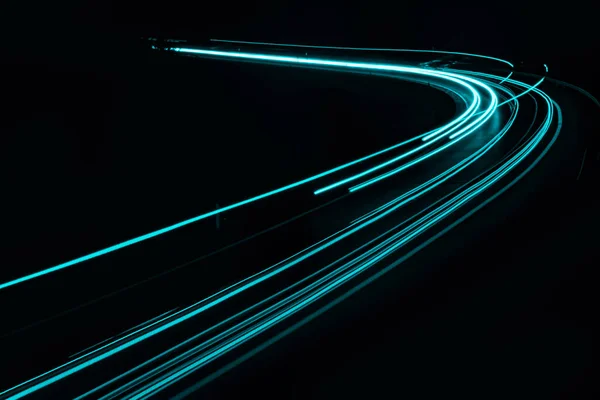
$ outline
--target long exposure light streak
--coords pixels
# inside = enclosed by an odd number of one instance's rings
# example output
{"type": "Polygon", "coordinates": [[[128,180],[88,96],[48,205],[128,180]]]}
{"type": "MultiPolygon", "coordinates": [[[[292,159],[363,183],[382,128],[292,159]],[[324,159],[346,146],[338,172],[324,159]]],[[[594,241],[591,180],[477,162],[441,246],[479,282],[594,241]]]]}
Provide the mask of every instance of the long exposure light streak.
{"type": "MultiPolygon", "coordinates": [[[[561,109],[539,87],[544,78],[532,85],[513,78],[513,73],[506,77],[467,70],[432,70],[399,65],[353,62],[252,53],[177,48],[176,53],[307,66],[329,66],[341,71],[372,70],[376,74],[390,73],[396,78],[410,80],[412,75],[445,81],[449,85],[458,85],[471,95],[466,111],[443,126],[364,157],[314,176],[191,219],[31,275],[0,285],[1,289],[47,274],[167,232],[182,226],[316,180],[392,151],[420,139],[424,143],[365,170],[315,191],[321,193],[385,168],[423,150],[428,150],[414,159],[350,188],[351,193],[377,182],[465,142],[482,131],[491,117],[501,105],[509,105],[510,115],[501,128],[486,137],[476,148],[447,168],[392,199],[365,212],[345,227],[285,259],[182,309],[169,311],[124,332],[120,338],[99,343],[86,353],[72,360],[0,393],[17,399],[36,392],[105,360],[189,320],[287,271],[359,233],[367,235],[367,228],[380,227],[382,221],[389,221],[406,205],[437,189],[454,177],[464,173],[508,135],[519,113],[519,101],[526,95],[534,98],[536,114],[528,129],[508,153],[496,163],[444,196],[355,248],[349,248],[335,260],[258,301],[155,355],[150,355],[148,360],[85,392],[78,399],[93,395],[97,399],[100,391],[115,386],[101,398],[148,398],[245,344],[265,335],[268,330],[304,310],[326,301],[318,310],[274,336],[268,337],[240,357],[201,380],[194,390],[300,326],[387,272],[454,227],[512,186],[536,165],[554,143],[562,125],[561,109]],[[458,215],[458,219],[423,241],[379,270],[381,264],[452,215],[458,215]],[[529,134],[537,119],[538,107],[534,95],[546,102],[546,112],[534,133],[529,134]],[[328,299],[344,286],[346,292],[332,300],[328,299]],[[500,103],[494,89],[507,96],[500,103]],[[510,85],[522,91],[516,94],[503,85],[510,85]],[[547,140],[554,121],[556,125],[553,137],[547,140]],[[118,382],[129,378],[129,382],[113,386],[118,382]],[[517,174],[510,182],[502,184],[506,179],[517,174]],[[547,146],[538,150],[545,140],[547,146]],[[520,164],[525,170],[518,174],[520,164]]],[[[446,52],[457,55],[469,54],[446,52]]]]}
{"type": "MultiPolygon", "coordinates": [[[[155,383],[153,387],[146,388],[145,390],[138,393],[131,398],[140,398],[147,394],[152,392],[156,390],[156,385],[164,385],[177,379],[178,379],[178,376],[185,375],[187,371],[195,367],[199,361],[197,361],[196,364],[189,365],[183,369],[182,369],[176,374],[171,373],[164,379],[159,383],[155,383]]],[[[503,176],[510,170],[510,166],[519,161],[519,159],[515,160],[513,158],[512,164],[508,164],[508,167],[505,167],[499,170],[499,175],[503,176]]],[[[525,153],[521,152],[520,156],[521,158],[529,153],[527,152],[525,153]]],[[[525,150],[530,150],[532,146],[528,146],[525,150]]],[[[468,191],[473,192],[475,187],[473,187],[468,191]]],[[[490,178],[486,179],[488,180],[483,181],[484,183],[489,182],[490,178]]],[[[475,194],[484,189],[480,188],[475,194]]],[[[471,197],[475,195],[472,193],[471,197]]],[[[462,201],[464,204],[465,200],[462,201]]],[[[453,207],[457,207],[456,205],[453,207]]]]}
{"type": "MultiPolygon", "coordinates": [[[[260,282],[269,278],[315,254],[325,248],[348,236],[367,225],[377,220],[373,220],[366,223],[361,226],[343,234],[327,243],[268,273],[256,278],[252,281],[240,287],[222,295],[206,305],[186,314],[184,312],[188,309],[177,312],[182,316],[156,329],[135,338],[81,363],[83,357],[88,358],[88,356],[83,356],[66,364],[78,363],[66,371],[50,378],[45,382],[28,389],[33,391],[72,374],[82,369],[94,364],[139,342],[155,335],[210,308],[260,282]]],[[[445,79],[459,84],[467,88],[476,96],[478,96],[473,88],[452,74],[432,72],[411,67],[362,63],[351,63],[323,60],[300,59],[303,63],[328,65],[338,67],[383,70],[399,72],[407,72],[445,79]]],[[[40,276],[85,260],[149,238],[184,225],[214,214],[220,210],[212,212],[137,238],[92,254],[52,268],[23,278],[0,285],[0,289],[40,276]]],[[[218,55],[228,57],[258,59],[264,61],[298,61],[298,58],[239,53],[217,52],[193,49],[186,49],[188,52],[213,56],[218,55]]],[[[287,186],[277,190],[282,191],[293,186],[313,180],[352,164],[362,161],[371,155],[326,172],[292,185],[287,186]]],[[[247,203],[254,199],[272,194],[278,191],[273,191],[246,201],[247,203]]],[[[120,338],[117,342],[123,341],[134,334],[131,334],[124,338],[120,338]]],[[[235,207],[235,205],[220,209],[221,211],[235,207]]],[[[102,346],[99,350],[107,348],[112,344],[102,346]]],[[[477,81],[468,77],[466,81],[476,82],[477,81]]],[[[50,374],[56,370],[46,373],[50,374]]],[[[19,386],[29,383],[25,382],[19,386]]]]}
{"type": "MultiPolygon", "coordinates": [[[[535,140],[523,148],[486,178],[479,183],[469,187],[458,196],[454,197],[451,202],[446,203],[413,225],[417,227],[416,234],[443,217],[443,214],[447,214],[460,207],[511,171],[514,166],[531,152],[544,136],[549,127],[549,121],[552,121],[552,106],[546,98],[549,105],[549,117],[543,127],[535,136],[535,140]],[[424,225],[425,219],[431,219],[428,223],[424,225]]],[[[257,330],[266,329],[290,312],[291,310],[278,314],[261,327],[257,326],[244,335],[218,348],[215,353],[208,353],[192,363],[185,364],[175,372],[171,372],[160,379],[154,381],[128,398],[138,399],[143,398],[150,394],[154,394],[162,388],[176,381],[190,373],[204,363],[248,337],[256,335],[257,330]]],[[[338,279],[334,284],[338,286],[346,280],[352,277],[363,269],[376,262],[392,252],[405,241],[411,238],[410,236],[398,242],[376,257],[371,260],[369,264],[363,264],[357,269],[353,270],[351,274],[346,275],[343,280],[338,279]]],[[[320,296],[325,288],[295,306],[300,307],[320,296]]],[[[550,145],[545,149],[544,153],[554,141],[560,129],[560,117],[559,119],[559,127],[550,145]]],[[[524,175],[522,173],[518,179],[524,175]]],[[[541,155],[536,162],[541,158],[541,155]]]]}
{"type": "MultiPolygon", "coordinates": [[[[433,139],[416,148],[390,160],[367,170],[317,190],[313,193],[319,194],[350,182],[372,173],[396,162],[422,150],[439,140],[454,129],[442,133],[439,131],[423,137],[423,140],[433,139]]],[[[472,133],[488,119],[495,108],[496,102],[496,96],[488,87],[492,100],[488,109],[479,118],[460,130],[459,133],[467,131],[467,134],[472,133]]],[[[413,162],[415,164],[426,159],[430,156],[440,151],[440,149],[433,151],[413,162]]],[[[447,144],[443,149],[447,148],[447,144]]],[[[450,144],[451,146],[454,142],[450,144]]]]}
{"type": "MultiPolygon", "coordinates": [[[[422,137],[421,136],[402,142],[377,152],[285,186],[203,214],[117,244],[31,274],[0,284],[0,290],[44,276],[132,245],[161,235],[182,227],[233,209],[297,187],[324,177],[388,152],[422,137]]],[[[197,49],[175,48],[177,52],[210,56],[214,56],[286,63],[295,63],[309,65],[317,65],[360,69],[367,70],[382,70],[408,73],[438,78],[451,81],[468,89],[473,94],[474,102],[478,102],[479,94],[469,83],[478,81],[449,73],[431,71],[420,68],[368,63],[353,63],[318,59],[276,56],[272,55],[217,51],[197,49]]],[[[464,114],[442,127],[433,131],[438,133],[458,124],[472,114],[472,110],[476,106],[471,105],[464,114]]]]}
{"type": "Polygon", "coordinates": [[[240,357],[202,379],[173,398],[178,400],[188,396],[200,388],[237,366],[244,362],[309,322],[318,317],[387,273],[452,230],[509,189],[519,181],[543,158],[555,141],[559,133],[562,122],[562,117],[558,104],[553,103],[558,111],[559,123],[554,136],[549,144],[538,158],[523,172],[511,182],[487,199],[464,215],[424,242],[370,277],[357,284],[343,294],[279,333],[266,340],[240,357]]]}
{"type": "Polygon", "coordinates": [[[513,64],[506,60],[494,57],[483,55],[469,53],[449,51],[435,50],[412,49],[370,48],[346,47],[335,46],[307,45],[272,43],[262,42],[240,41],[215,39],[211,39],[212,42],[230,43],[239,44],[247,44],[265,46],[295,47],[310,48],[337,50],[348,50],[394,52],[411,53],[409,52],[419,53],[442,54],[467,56],[470,57],[481,58],[495,61],[506,64],[512,68],[514,68],[513,64]]]}

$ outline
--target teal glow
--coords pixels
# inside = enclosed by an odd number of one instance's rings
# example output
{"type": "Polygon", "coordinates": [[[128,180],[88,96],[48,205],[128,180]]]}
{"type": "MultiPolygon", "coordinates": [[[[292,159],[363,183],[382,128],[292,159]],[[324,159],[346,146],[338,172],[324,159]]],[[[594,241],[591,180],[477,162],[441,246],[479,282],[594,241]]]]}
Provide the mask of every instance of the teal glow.
{"type": "MultiPolygon", "coordinates": [[[[415,139],[411,139],[377,152],[313,176],[233,204],[203,214],[146,234],[137,237],[89,254],[25,276],[0,284],[0,290],[43,276],[98,257],[161,235],[182,227],[216,215],[297,187],[316,180],[390,151],[408,143],[415,139]]],[[[228,52],[196,49],[174,48],[176,52],[197,54],[267,61],[285,62],[308,65],[323,65],[348,68],[383,70],[425,75],[452,81],[470,90],[476,96],[476,92],[471,86],[464,82],[464,78],[450,73],[436,72],[416,68],[382,64],[355,63],[295,57],[286,57],[269,55],[233,52],[228,52]]],[[[458,120],[465,117],[466,111],[458,120]]]]}
{"type": "MultiPolygon", "coordinates": [[[[374,172],[424,149],[433,143],[443,138],[448,132],[437,130],[433,134],[427,135],[421,139],[424,140],[435,138],[434,140],[430,140],[426,143],[414,149],[392,159],[367,170],[339,181],[317,190],[313,193],[316,195],[340,186],[374,172]]],[[[486,111],[479,118],[457,132],[462,134],[466,129],[470,133],[474,131],[486,121],[490,118],[495,108],[496,96],[494,92],[488,87],[474,80],[472,82],[480,85],[489,91],[492,98],[492,102],[486,111]]],[[[418,159],[419,162],[438,152],[437,150],[429,153],[425,156],[418,159]]],[[[469,109],[468,112],[472,114],[473,109],[469,109]]],[[[446,148],[449,146],[445,146],[442,148],[446,148]]]]}
{"type": "MultiPolygon", "coordinates": [[[[350,191],[353,192],[364,188],[374,183],[378,182],[406,169],[410,167],[424,158],[429,157],[429,155],[420,158],[412,162],[395,169],[385,174],[379,176],[363,183],[350,188],[350,191]]],[[[533,86],[529,87],[523,92],[500,104],[496,108],[503,104],[513,101],[535,89],[543,80],[543,77],[540,81],[533,86]]],[[[466,73],[470,73],[474,75],[481,76],[485,76],[489,77],[489,74],[485,74],[477,73],[469,71],[460,71],[466,73]]],[[[450,136],[450,139],[455,139],[457,134],[459,135],[463,132],[458,132],[455,134],[450,136]]],[[[467,132],[467,133],[455,140],[459,140],[467,136],[471,132],[467,132]]],[[[449,146],[449,143],[441,148],[434,152],[438,152],[449,146]]],[[[508,79],[506,78],[502,82],[508,79]]]]}
{"type": "MultiPolygon", "coordinates": [[[[515,111],[512,116],[507,125],[488,143],[480,149],[449,169],[419,186],[413,189],[393,200],[381,206],[362,217],[352,222],[353,225],[395,204],[416,192],[423,194],[435,188],[470,165],[481,157],[497,143],[512,126],[517,114],[515,111]]],[[[362,184],[349,188],[351,192],[359,190],[377,181],[373,179],[362,184]]],[[[384,179],[388,176],[381,176],[380,179],[384,179]]],[[[410,166],[404,166],[400,168],[407,168],[410,166]]]]}
{"type": "MultiPolygon", "coordinates": [[[[195,367],[217,356],[218,354],[213,353],[205,356],[195,363],[179,370],[176,374],[171,374],[166,378],[146,389],[136,394],[133,398],[138,398],[149,394],[157,390],[159,386],[163,386],[178,379],[178,378],[183,376],[195,369],[195,367]]],[[[226,351],[233,346],[242,341],[250,336],[254,336],[259,328],[255,328],[244,337],[240,337],[233,342],[230,342],[224,346],[222,346],[218,349],[218,353],[226,351]]],[[[475,195],[490,185],[490,179],[488,179],[482,183],[488,183],[478,191],[474,193],[472,187],[465,193],[473,192],[468,198],[463,198],[459,203],[454,205],[452,209],[445,211],[448,213],[466,202],[475,195]]],[[[281,314],[270,320],[270,324],[276,323],[278,319],[282,318],[286,315],[281,314]]],[[[511,169],[507,168],[504,168],[499,170],[505,174],[511,169]]],[[[378,261],[376,259],[371,261],[371,263],[378,261]]],[[[383,254],[378,257],[383,257],[387,254],[383,254]]],[[[495,182],[500,178],[496,177],[495,182]]],[[[442,218],[439,215],[436,219],[442,218]]],[[[310,298],[304,301],[305,304],[310,298]]],[[[478,186],[482,186],[481,182],[478,186]]],[[[316,295],[312,295],[313,299],[316,295]]],[[[515,160],[520,162],[520,159],[515,160]]],[[[422,226],[419,231],[423,229],[422,226]]],[[[447,209],[447,206],[443,207],[447,209]]],[[[349,280],[349,277],[345,278],[349,280]]]]}
{"type": "Polygon", "coordinates": [[[560,130],[561,120],[560,109],[558,109],[559,113],[559,126],[550,144],[546,147],[541,155],[534,161],[530,167],[509,184],[463,216],[423,243],[383,269],[367,279],[361,282],[343,294],[303,319],[259,345],[252,350],[206,377],[185,391],[180,395],[174,398],[178,400],[191,394],[196,390],[220,376],[296,330],[307,323],[326,312],[352,295],[384,275],[450,231],[464,221],[469,218],[482,208],[491,202],[515,184],[537,164],[553,144],[560,130]]]}
{"type": "Polygon", "coordinates": [[[511,71],[508,76],[501,81],[500,80],[500,84],[504,83],[506,80],[510,79],[510,78],[513,74],[513,72],[511,71]]]}
{"type": "MultiPolygon", "coordinates": [[[[412,150],[381,164],[362,172],[315,191],[315,194],[319,194],[350,182],[372,173],[417,152],[422,150],[444,137],[448,133],[443,133],[422,145],[412,150]]],[[[477,119],[458,131],[456,134],[460,134],[466,132],[465,136],[473,132],[488,120],[491,116],[496,107],[497,98],[494,92],[487,85],[481,85],[489,91],[492,101],[486,111],[477,119]]],[[[425,160],[454,144],[456,142],[451,142],[431,152],[381,177],[375,178],[370,184],[390,176],[407,168],[425,160]]],[[[422,139],[427,139],[427,136],[422,139]]]]}
{"type": "MultiPolygon", "coordinates": [[[[139,398],[157,391],[161,386],[165,386],[186,375],[208,360],[218,355],[214,353],[205,356],[194,363],[181,368],[178,372],[169,374],[167,377],[142,391],[140,391],[134,396],[131,398],[139,398]]],[[[464,204],[489,186],[489,184],[484,187],[479,188],[479,190],[475,191],[471,188],[465,192],[468,196],[461,196],[460,201],[453,205],[451,209],[445,210],[446,214],[464,204]]],[[[257,327],[250,331],[244,336],[239,338],[234,341],[222,346],[218,349],[218,353],[226,351],[235,345],[250,336],[254,336],[258,333],[259,327],[257,327]]],[[[360,269],[363,269],[369,265],[381,260],[386,256],[393,252],[395,248],[399,246],[399,241],[391,247],[376,257],[370,260],[368,264],[363,264],[360,269]]],[[[278,315],[270,320],[268,324],[272,325],[278,322],[278,320],[285,317],[287,312],[288,314],[294,311],[289,309],[286,313],[278,315]]],[[[304,304],[319,296],[319,295],[326,290],[324,289],[300,303],[295,307],[302,308],[304,304]]],[[[360,272],[360,270],[358,269],[353,271],[351,275],[346,275],[345,280],[352,278],[352,276],[360,272]]],[[[422,225],[413,235],[418,233],[427,227],[422,225]]],[[[501,168],[499,171],[506,173],[511,168],[501,168]]],[[[442,217],[438,216],[427,224],[431,224],[442,217]]],[[[508,166],[520,160],[518,159],[508,163],[508,166]]],[[[336,288],[341,283],[340,281],[336,282],[336,288]]],[[[522,173],[517,180],[525,174],[522,173]]],[[[450,227],[457,226],[453,224],[450,227]]],[[[367,282],[372,281],[369,278],[367,282]]],[[[531,165],[526,172],[532,167],[531,165]]],[[[470,212],[465,218],[471,214],[470,212]]],[[[481,206],[475,209],[478,210],[481,206]]],[[[447,232],[447,229],[442,232],[447,232]]],[[[380,274],[375,275],[380,277],[380,274]]],[[[554,138],[555,139],[559,129],[554,138]]],[[[553,140],[550,145],[555,141],[553,140]]],[[[540,158],[544,155],[544,152],[540,158]]],[[[443,208],[447,208],[445,205],[443,208]]]]}
{"type": "Polygon", "coordinates": [[[92,351],[88,352],[84,355],[79,357],[75,360],[82,359],[102,349],[110,346],[119,341],[140,331],[155,324],[150,324],[162,317],[165,317],[155,323],[158,323],[168,318],[177,308],[168,311],[150,319],[131,328],[123,332],[122,334],[114,336],[88,348],[72,355],[68,358],[72,358],[93,348],[107,342],[116,337],[127,333],[132,331],[136,331],[128,335],[120,338],[99,348],[92,351]]]}
{"type": "MultiPolygon", "coordinates": [[[[527,86],[525,90],[517,95],[512,97],[497,105],[499,107],[509,103],[536,89],[545,79],[543,76],[538,82],[531,86],[527,86]]],[[[463,73],[476,76],[489,76],[489,74],[482,73],[471,71],[451,69],[448,69],[448,71],[451,71],[463,73]]],[[[513,82],[517,82],[506,78],[502,82],[506,81],[513,82]]]]}
{"type": "MultiPolygon", "coordinates": [[[[463,217],[458,221],[449,226],[440,233],[420,246],[414,251],[405,256],[400,260],[394,263],[379,273],[365,281],[346,293],[352,293],[370,282],[397,265],[415,252],[421,249],[443,234],[447,233],[450,229],[467,218],[494,198],[513,184],[528,172],[544,155],[549,148],[553,143],[560,129],[560,117],[559,119],[559,126],[552,141],[545,150],[531,166],[509,185],[504,187],[502,190],[463,217]]],[[[521,161],[523,156],[527,156],[533,147],[527,146],[524,150],[520,152],[518,158],[511,158],[511,162],[505,163],[503,168],[498,169],[499,173],[493,175],[493,180],[489,178],[476,186],[480,190],[476,191],[471,188],[465,192],[462,196],[455,198],[453,208],[448,208],[449,203],[438,210],[445,210],[447,213],[469,201],[472,197],[476,195],[507,173],[515,163],[521,161]],[[469,195],[467,198],[464,194],[469,195]],[[482,184],[485,183],[485,188],[482,184]]],[[[142,391],[138,391],[134,398],[140,397],[154,393],[166,385],[175,381],[184,376],[189,372],[193,371],[196,367],[219,355],[214,352],[195,362],[195,364],[189,365],[179,370],[176,375],[172,374],[165,379],[155,382],[153,386],[148,387],[142,391]]],[[[230,342],[224,346],[219,347],[218,352],[222,353],[232,348],[237,344],[245,340],[261,331],[261,327],[257,327],[250,331],[243,337],[238,337],[237,342],[230,342]]],[[[548,130],[540,129],[538,137],[539,139],[535,144],[539,143],[544,134],[548,130]]],[[[551,120],[551,114],[542,127],[548,128],[551,120]]],[[[271,325],[277,322],[277,319],[270,319],[269,324],[271,325]]],[[[280,319],[286,316],[282,314],[279,314],[275,317],[280,319]]],[[[267,325],[263,325],[262,330],[266,329],[267,325]]],[[[329,303],[330,305],[339,302],[336,298],[335,303],[329,303]]],[[[302,306],[301,302],[296,308],[302,306]]],[[[310,298],[304,301],[309,302],[310,298]]],[[[293,325],[294,328],[300,325],[293,325]]],[[[319,294],[317,292],[313,297],[319,294]]],[[[238,363],[237,359],[234,364],[238,363]]],[[[331,308],[328,304],[327,308],[331,308]]],[[[347,297],[344,294],[343,298],[347,297]]],[[[288,330],[283,332],[290,332],[288,330]]]]}
{"type": "Polygon", "coordinates": [[[398,52],[429,53],[438,54],[459,55],[487,59],[503,63],[514,69],[514,65],[508,61],[498,58],[488,56],[469,53],[448,51],[430,50],[408,49],[373,48],[338,47],[334,46],[301,45],[293,44],[270,43],[264,42],[238,41],[214,39],[209,40],[213,42],[247,44],[268,46],[294,47],[323,49],[346,50],[373,51],[398,52]]]}
{"type": "Polygon", "coordinates": [[[512,98],[506,100],[498,105],[497,107],[499,107],[503,105],[513,101],[518,98],[532,91],[544,81],[545,77],[543,77],[536,83],[532,86],[527,89],[516,96],[512,98]]]}
{"type": "MultiPolygon", "coordinates": [[[[468,186],[463,191],[385,241],[318,280],[318,285],[310,284],[310,290],[304,289],[280,301],[277,308],[270,307],[266,310],[276,310],[308,293],[307,297],[284,309],[262,323],[252,326],[244,333],[204,355],[193,363],[182,367],[177,372],[155,382],[135,394],[136,399],[157,391],[225,353],[268,329],[297,311],[306,307],[352,279],[388,256],[464,205],[496,183],[510,172],[532,152],[548,131],[552,122],[553,110],[551,101],[542,91],[517,81],[510,80],[510,84],[519,85],[542,96],[549,105],[549,113],[545,121],[538,130],[533,140],[477,184],[468,186]]],[[[379,215],[370,217],[366,214],[367,220],[345,228],[286,259],[219,292],[176,313],[177,317],[168,316],[174,320],[155,322],[165,322],[162,326],[156,326],[136,338],[125,337],[129,340],[110,349],[105,346],[98,350],[104,350],[103,354],[92,355],[95,351],[86,356],[87,360],[77,359],[1,393],[5,394],[26,384],[45,377],[49,374],[64,368],[68,369],[33,385],[16,394],[11,398],[21,398],[132,346],[194,316],[263,281],[327,248],[363,228],[370,225],[395,211],[409,200],[421,195],[424,191],[418,190],[413,196],[393,205],[379,215]],[[71,364],[79,361],[78,365],[71,364]]],[[[554,138],[542,153],[520,176],[459,220],[441,232],[445,233],[511,186],[531,169],[539,161],[554,142],[562,124],[562,119],[558,105],[554,103],[559,115],[559,124],[554,138]]],[[[375,275],[346,292],[352,293],[394,267],[438,237],[437,235],[375,275]]],[[[267,314],[263,311],[237,325],[241,329],[250,325],[259,318],[267,314]]],[[[201,344],[203,350],[207,345],[224,336],[220,334],[201,344]]],[[[476,74],[485,78],[499,80],[503,78],[487,74],[476,74]]],[[[463,132],[456,142],[467,134],[463,132]]]]}

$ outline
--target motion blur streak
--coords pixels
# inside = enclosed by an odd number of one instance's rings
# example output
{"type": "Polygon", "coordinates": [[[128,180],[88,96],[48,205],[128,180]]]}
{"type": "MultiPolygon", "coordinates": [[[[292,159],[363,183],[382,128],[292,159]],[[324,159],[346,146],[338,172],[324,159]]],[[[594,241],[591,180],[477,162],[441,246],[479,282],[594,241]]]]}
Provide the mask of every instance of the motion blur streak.
{"type": "MultiPolygon", "coordinates": [[[[144,360],[124,371],[115,372],[110,378],[96,380],[80,397],[141,399],[155,395],[193,373],[198,373],[209,364],[217,364],[216,372],[205,371],[196,384],[182,393],[180,397],[191,393],[322,313],[398,265],[449,231],[516,183],[539,162],[553,144],[561,129],[562,117],[560,107],[540,88],[543,78],[532,85],[514,78],[512,71],[506,76],[448,68],[436,70],[406,65],[336,60],[334,55],[326,58],[283,56],[251,51],[237,51],[194,48],[174,48],[174,53],[195,57],[219,58],[314,68],[326,67],[338,72],[353,73],[369,70],[372,74],[410,81],[429,80],[466,100],[465,109],[449,122],[431,131],[314,176],[88,255],[1,285],[1,289],[47,274],[178,228],[182,226],[308,183],[385,155],[390,157],[319,189],[307,188],[308,194],[317,194],[379,171],[380,174],[349,188],[350,194],[392,177],[416,164],[430,166],[432,173],[416,185],[391,199],[380,200],[372,189],[376,204],[346,226],[279,262],[188,306],[161,314],[125,332],[115,340],[102,342],[86,353],[51,370],[4,391],[0,395],[16,399],[35,393],[51,385],[74,378],[76,374],[101,363],[136,345],[149,345],[147,339],[160,335],[192,319],[198,323],[209,308],[220,314],[217,322],[206,323],[202,329],[187,333],[186,338],[144,352],[144,360]],[[524,98],[532,98],[535,103],[535,114],[527,130],[517,132],[514,128],[524,98]],[[273,291],[257,290],[301,264],[307,272],[273,291]],[[510,149],[481,170],[473,169],[476,163],[486,161],[511,132],[518,138],[510,149]],[[464,156],[450,158],[451,165],[440,172],[434,169],[434,161],[458,148],[463,149],[464,156]],[[472,170],[472,174],[450,190],[443,184],[472,170]],[[218,306],[235,297],[244,299],[232,309],[218,306]],[[417,145],[398,154],[398,149],[416,142],[417,145]],[[409,212],[405,207],[408,203],[421,206],[409,212]],[[269,334],[274,326],[282,326],[281,332],[269,334]],[[491,123],[493,117],[500,122],[497,126],[491,123]],[[231,353],[233,360],[222,357],[231,353]],[[345,239],[355,238],[354,245],[345,239]],[[403,165],[396,163],[408,159],[403,165]]],[[[449,52],[437,52],[499,61],[512,66],[509,62],[489,57],[449,52]]],[[[232,42],[257,46],[309,47],[249,42],[232,42]]],[[[350,50],[346,48],[313,46],[322,50],[350,50]]]]}
{"type": "MultiPolygon", "coordinates": [[[[505,176],[539,144],[549,130],[554,114],[554,106],[559,113],[557,129],[551,141],[538,158],[521,174],[491,198],[497,196],[515,183],[540,160],[554,142],[560,130],[561,123],[560,110],[544,93],[536,90],[536,93],[543,97],[548,106],[548,112],[546,118],[527,145],[522,147],[490,171],[485,178],[474,184],[464,185],[461,192],[435,210],[368,252],[372,254],[386,245],[393,243],[367,262],[363,262],[341,277],[337,277],[330,285],[313,292],[311,296],[305,296],[303,301],[296,302],[296,305],[276,314],[270,319],[249,329],[243,334],[237,335],[235,339],[226,342],[211,352],[206,352],[187,363],[182,363],[181,367],[169,372],[140,388],[128,398],[137,399],[158,393],[163,388],[177,381],[244,341],[256,336],[260,331],[265,330],[285,317],[319,298],[376,263],[415,237],[447,215],[465,204],[505,176]]],[[[459,222],[463,220],[481,207],[481,204],[465,216],[459,222]]],[[[381,272],[386,272],[398,264],[397,261],[381,272]]],[[[161,373],[164,366],[153,372],[151,376],[161,373]]],[[[365,281],[365,284],[382,274],[381,273],[365,281]]],[[[520,81],[512,81],[513,84],[521,85],[520,81]]],[[[201,382],[208,383],[207,379],[201,382]]],[[[124,386],[124,390],[130,389],[124,386]]],[[[196,352],[190,351],[191,355],[196,352]]],[[[236,361],[234,365],[240,363],[236,361]]]]}
{"type": "Polygon", "coordinates": [[[297,63],[307,65],[317,65],[353,68],[367,70],[383,70],[415,74],[438,78],[453,82],[466,88],[470,91],[474,99],[471,105],[465,113],[446,125],[407,141],[398,144],[321,173],[282,187],[200,215],[172,225],[83,256],[31,274],[0,284],[0,290],[44,276],[132,245],[158,236],[190,224],[283,192],[319,179],[386,153],[420,138],[434,133],[438,134],[464,121],[473,115],[474,110],[479,103],[479,95],[469,82],[483,85],[475,80],[468,77],[462,77],[451,73],[435,72],[418,68],[379,64],[365,63],[349,63],[327,60],[320,60],[307,58],[285,57],[269,55],[180,48],[175,48],[177,52],[219,57],[228,57],[261,61],[269,61],[287,63],[297,63]]]}
{"type": "Polygon", "coordinates": [[[378,51],[390,52],[402,52],[407,53],[411,52],[420,53],[459,55],[487,59],[503,63],[514,69],[514,65],[508,61],[493,57],[469,53],[435,50],[405,49],[372,48],[341,47],[331,46],[324,46],[304,45],[292,44],[270,43],[261,42],[239,41],[215,39],[211,39],[211,41],[215,42],[245,44],[251,44],[267,46],[290,47],[313,48],[321,49],[342,50],[378,51]]]}

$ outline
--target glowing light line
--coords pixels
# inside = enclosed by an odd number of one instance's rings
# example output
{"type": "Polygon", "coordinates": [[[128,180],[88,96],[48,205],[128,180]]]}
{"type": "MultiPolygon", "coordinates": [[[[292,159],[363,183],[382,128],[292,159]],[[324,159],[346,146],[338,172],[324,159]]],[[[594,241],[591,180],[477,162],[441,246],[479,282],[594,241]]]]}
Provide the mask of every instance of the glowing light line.
{"type": "Polygon", "coordinates": [[[322,49],[345,50],[372,51],[397,52],[430,53],[467,56],[471,57],[487,59],[500,62],[510,66],[511,68],[515,68],[513,64],[506,60],[494,57],[469,53],[448,51],[434,50],[406,49],[374,48],[341,47],[337,46],[300,45],[294,44],[271,43],[265,42],[237,41],[232,40],[210,39],[210,41],[215,42],[238,44],[246,44],[268,46],[295,47],[310,48],[322,49]]]}
{"type": "MultiPolygon", "coordinates": [[[[384,249],[365,262],[319,289],[314,293],[259,325],[253,327],[243,335],[239,335],[198,360],[159,380],[156,384],[136,393],[133,398],[140,398],[159,389],[175,381],[209,361],[269,328],[294,312],[305,307],[351,279],[374,264],[382,260],[401,246],[416,237],[498,181],[507,174],[533,150],[549,130],[553,108],[548,97],[534,87],[510,80],[514,84],[519,84],[541,95],[549,105],[549,115],[546,121],[538,131],[536,138],[494,172],[478,183],[470,186],[458,195],[401,231],[408,233],[402,237],[394,234],[396,241],[389,239],[367,252],[372,255],[376,249],[384,249]]],[[[177,313],[182,315],[128,341],[91,358],[28,388],[14,395],[13,398],[20,398],[85,368],[160,332],[188,319],[209,308],[220,303],[237,294],[300,262],[365,227],[381,219],[400,207],[403,203],[394,206],[355,227],[350,226],[283,261],[216,294],[177,313]],[[193,309],[197,305],[203,304],[210,299],[214,299],[209,303],[193,309]]],[[[562,119],[558,105],[554,102],[559,114],[559,122],[555,136],[539,157],[516,179],[489,199],[494,198],[513,184],[532,168],[546,152],[554,142],[562,124],[562,119]]],[[[65,367],[78,360],[73,361],[1,393],[7,393],[65,367]]],[[[285,304],[298,297],[298,293],[307,293],[303,290],[277,304],[285,304]]],[[[327,276],[335,276],[345,270],[340,268],[327,276]]],[[[345,266],[352,266],[357,261],[349,261],[345,266]]],[[[481,207],[477,207],[466,215],[470,215],[481,207]]],[[[245,322],[253,321],[258,313],[245,322]]],[[[459,137],[456,141],[466,136],[469,132],[459,137]]],[[[491,77],[498,78],[491,75],[481,74],[491,77]]],[[[363,287],[363,282],[357,286],[363,287]]],[[[451,223],[450,227],[457,226],[451,223]]],[[[448,228],[442,231],[447,232],[448,228]]]]}
{"type": "MultiPolygon", "coordinates": [[[[0,284],[0,290],[35,279],[40,277],[98,257],[141,242],[207,218],[288,190],[316,180],[390,151],[413,140],[403,142],[377,152],[310,177],[262,194],[200,215],[137,237],[89,254],[25,276],[0,284]]],[[[235,52],[228,52],[196,49],[174,48],[176,52],[257,60],[295,63],[307,65],[324,65],[348,68],[383,70],[401,72],[424,75],[452,81],[468,89],[473,93],[474,97],[478,96],[473,87],[463,81],[471,79],[449,73],[428,71],[419,68],[380,64],[348,62],[292,57],[287,57],[235,52]]],[[[467,113],[466,111],[458,120],[460,121],[467,113]]],[[[445,126],[452,126],[456,121],[452,122],[445,126]]],[[[436,130],[445,129],[443,127],[436,130]]]]}

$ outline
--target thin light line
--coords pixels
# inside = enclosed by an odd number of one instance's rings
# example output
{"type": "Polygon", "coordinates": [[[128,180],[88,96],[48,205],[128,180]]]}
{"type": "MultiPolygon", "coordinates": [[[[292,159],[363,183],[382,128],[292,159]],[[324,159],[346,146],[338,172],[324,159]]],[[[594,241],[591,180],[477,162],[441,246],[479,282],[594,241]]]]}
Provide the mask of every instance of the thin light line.
{"type": "Polygon", "coordinates": [[[272,46],[293,47],[315,48],[320,49],[356,50],[369,51],[403,52],[431,53],[457,55],[464,55],[473,57],[489,59],[507,64],[514,69],[514,65],[508,61],[494,57],[468,53],[448,51],[436,50],[401,49],[377,48],[360,48],[352,47],[330,46],[306,45],[274,43],[261,42],[241,41],[214,39],[210,39],[210,41],[215,42],[229,43],[248,44],[272,46]]]}

